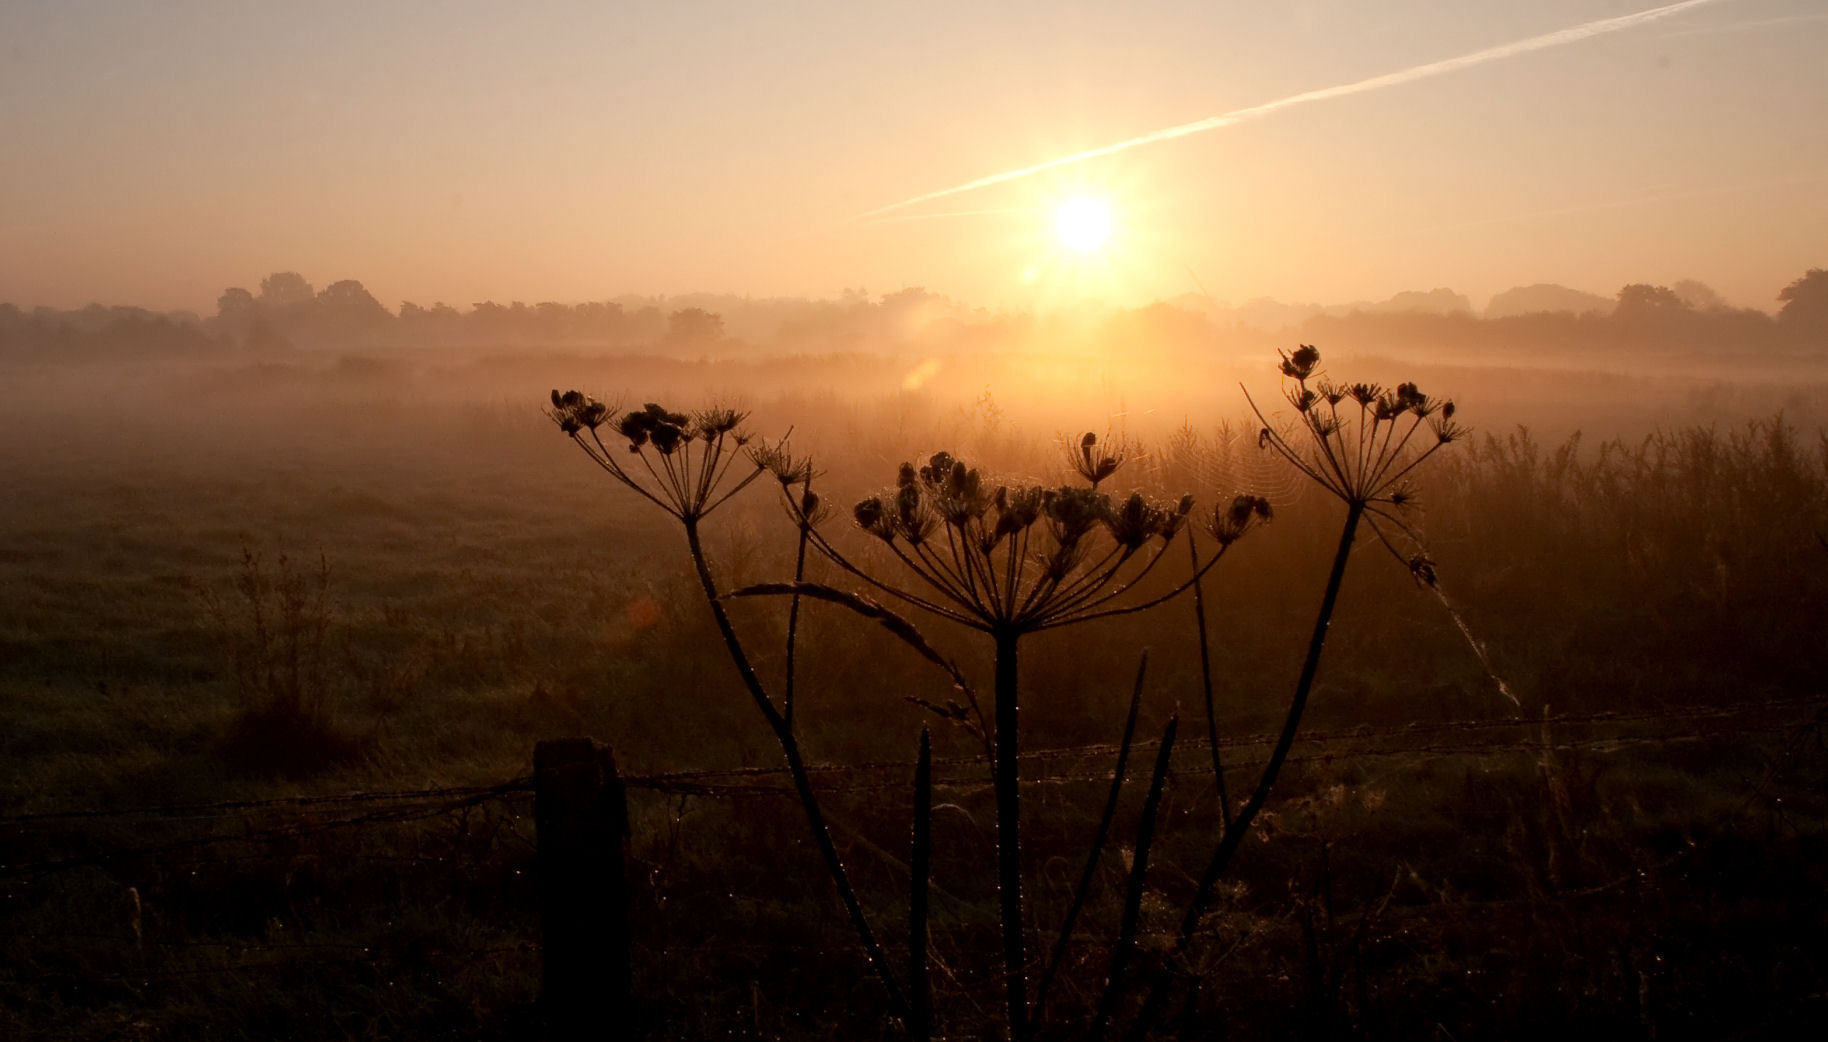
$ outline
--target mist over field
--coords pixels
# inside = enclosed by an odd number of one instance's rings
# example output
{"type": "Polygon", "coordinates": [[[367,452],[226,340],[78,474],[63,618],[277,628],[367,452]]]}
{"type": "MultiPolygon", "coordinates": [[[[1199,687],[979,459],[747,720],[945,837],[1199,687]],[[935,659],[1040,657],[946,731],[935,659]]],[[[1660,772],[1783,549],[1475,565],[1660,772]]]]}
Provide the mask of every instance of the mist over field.
{"type": "MultiPolygon", "coordinates": [[[[1237,543],[1202,587],[1214,715],[1233,788],[1249,785],[1293,683],[1339,503],[1260,443],[1259,427],[1299,431],[1282,367],[1300,342],[1318,343],[1327,379],[1414,382],[1473,429],[1418,471],[1403,514],[1438,586],[1361,536],[1295,756],[1241,854],[1211,929],[1237,952],[1210,979],[1270,997],[1209,1007],[1252,1024],[1402,1032],[1439,1009],[1395,996],[1444,984],[1406,952],[1446,944],[1490,984],[1458,984],[1466,1029],[1525,1035],[1538,1023],[1711,1023],[1711,994],[1767,972],[1768,1025],[1807,1014],[1787,996],[1821,966],[1797,908],[1732,895],[1815,888],[1821,759],[1803,749],[1818,721],[1828,583],[1828,331],[1798,305],[1772,316],[1629,286],[1611,313],[1313,309],[1270,331],[1196,301],[1032,315],[987,313],[916,292],[815,301],[676,300],[566,307],[340,313],[344,285],[285,303],[231,293],[209,320],[117,309],[0,311],[0,681],[5,687],[8,964],[18,969],[5,1016],[32,1033],[92,1037],[116,1010],[137,1009],[149,1032],[337,1030],[319,1003],[392,1008],[363,994],[384,973],[415,991],[414,1028],[517,1035],[541,1016],[528,809],[512,797],[457,834],[441,804],[385,828],[288,817],[294,794],[487,786],[524,776],[535,742],[589,734],[610,745],[631,783],[635,1014],[665,1035],[772,1017],[762,1035],[899,1016],[859,977],[836,1014],[769,953],[843,966],[843,929],[791,801],[699,786],[697,799],[641,789],[696,772],[775,770],[779,756],[723,655],[675,525],[568,445],[552,392],[579,388],[624,411],[734,407],[758,439],[733,452],[739,474],[778,437],[812,458],[833,544],[889,570],[850,509],[944,449],[998,482],[1070,485],[1083,431],[1122,460],[1108,491],[1199,500],[1195,515],[1221,519],[1236,494],[1265,496],[1274,519],[1237,543]],[[272,971],[237,953],[258,949],[316,981],[250,1001],[227,992],[272,971]],[[1607,962],[1550,1010],[1522,1011],[1565,977],[1568,948],[1607,962]],[[1651,965],[1679,966],[1685,988],[1620,1011],[1651,965]],[[1456,938],[1517,915],[1527,941],[1501,951],[1456,938]],[[1721,930],[1753,930],[1768,942],[1752,950],[1685,954],[1721,930]],[[1318,951],[1298,940],[1322,913],[1359,923],[1318,951]],[[1309,972],[1358,975],[1348,991],[1285,983],[1309,972]],[[215,850],[177,874],[153,849],[215,850]],[[78,828],[55,816],[73,809],[131,814],[78,828]],[[1609,940],[1590,950],[1576,925],[1599,920],[1609,940]],[[1290,1021],[1274,995],[1321,1006],[1290,1021]]],[[[1024,748],[1038,755],[1025,857],[1069,861],[1084,839],[1141,651],[1150,653],[1138,732],[1183,728],[1157,862],[1191,874],[1215,820],[1198,633],[1185,595],[1154,611],[1032,637],[1024,657],[1024,748]]],[[[940,1003],[996,991],[982,918],[999,891],[984,866],[995,809],[968,765],[984,754],[967,721],[921,708],[958,705],[958,690],[879,626],[809,601],[796,644],[802,754],[820,764],[891,764],[881,783],[902,792],[914,733],[928,725],[960,818],[935,820],[941,954],[959,976],[934,989],[940,1003]]],[[[796,525],[767,475],[705,519],[706,558],[723,590],[793,578],[796,525]]],[[[870,915],[893,917],[905,803],[833,779],[825,797],[870,915]]],[[[782,682],[784,606],[765,598],[728,607],[767,683],[782,682]]],[[[986,685],[995,662],[966,630],[900,603],[937,652],[986,685]]],[[[1025,889],[1043,917],[1060,916],[1069,882],[1044,876],[1025,889]]],[[[1159,938],[1192,879],[1151,882],[1159,938]]],[[[1064,1025],[1088,1015],[1097,995],[1075,981],[1057,999],[1064,1025]]],[[[1112,861],[1087,914],[1115,915],[1123,868],[1112,861]]],[[[805,578],[844,589],[861,584],[815,554],[805,578]]],[[[1188,566],[1167,562],[1131,599],[1169,592],[1188,566]]]]}
{"type": "Polygon", "coordinates": [[[1244,1039],[1813,1038],[1828,1010],[1828,134],[1828,14],[1813,0],[1183,3],[668,4],[19,0],[0,5],[0,791],[0,1040],[535,1039],[1080,1042],[1244,1039]]]}

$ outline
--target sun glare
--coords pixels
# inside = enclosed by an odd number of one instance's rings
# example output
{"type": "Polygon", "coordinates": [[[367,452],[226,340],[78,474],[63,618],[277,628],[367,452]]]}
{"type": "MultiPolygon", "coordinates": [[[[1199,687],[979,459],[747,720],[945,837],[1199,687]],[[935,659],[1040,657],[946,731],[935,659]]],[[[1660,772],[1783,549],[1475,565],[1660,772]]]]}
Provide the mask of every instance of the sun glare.
{"type": "Polygon", "coordinates": [[[1068,199],[1056,211],[1054,223],[1056,235],[1062,244],[1081,253],[1090,253],[1098,250],[1107,242],[1111,229],[1111,216],[1109,206],[1102,200],[1081,196],[1068,199]]]}

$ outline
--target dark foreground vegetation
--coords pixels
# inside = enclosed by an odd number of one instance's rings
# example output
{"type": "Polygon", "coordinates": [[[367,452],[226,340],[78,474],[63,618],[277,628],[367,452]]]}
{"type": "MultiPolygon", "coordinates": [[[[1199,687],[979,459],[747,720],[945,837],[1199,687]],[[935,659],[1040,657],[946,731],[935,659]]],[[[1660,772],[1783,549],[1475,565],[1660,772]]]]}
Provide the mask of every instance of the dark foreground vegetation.
{"type": "MultiPolygon", "coordinates": [[[[769,732],[727,655],[675,523],[578,460],[534,406],[555,383],[700,403],[745,388],[751,429],[813,456],[837,516],[822,528],[844,554],[872,554],[849,506],[941,447],[990,472],[1052,487],[1076,481],[1056,437],[1089,429],[1139,446],[1107,483],[1114,496],[1267,496],[1275,510],[1209,572],[1202,589],[1220,750],[1234,808],[1272,753],[1349,508],[1262,456],[1237,375],[1260,403],[1279,402],[1270,366],[1185,372],[1172,390],[1072,359],[948,360],[931,386],[904,391],[903,370],[866,359],[787,360],[761,368],[480,356],[428,362],[346,357],[282,364],[15,371],[0,388],[0,1033],[10,1038],[523,1038],[538,1032],[538,956],[528,769],[536,740],[588,734],[614,746],[630,790],[635,982],[644,1024],[658,1037],[898,1038],[895,1010],[860,947],[769,732]]],[[[1128,777],[1041,1032],[1076,1039],[1099,1016],[1111,951],[1131,937],[1130,976],[1193,979],[1152,1022],[1157,1037],[1768,1037],[1822,1022],[1828,971],[1822,678],[1828,674],[1828,455],[1820,375],[1591,376],[1426,368],[1342,356],[1339,379],[1413,377],[1480,428],[1419,471],[1413,513],[1440,585],[1429,587],[1367,535],[1350,559],[1301,735],[1187,948],[1175,939],[1222,825],[1192,600],[1023,638],[1021,663],[1024,920],[1031,982],[1040,974],[1098,828],[1143,649],[1149,650],[1128,777]],[[1161,776],[1152,845],[1137,836],[1160,737],[1178,713],[1179,733],[1161,776]]],[[[936,1034],[965,1038],[1006,1021],[1008,938],[998,930],[998,787],[985,769],[983,735],[931,711],[959,698],[949,679],[873,620],[809,599],[797,624],[795,728],[839,858],[897,976],[905,978],[913,760],[923,726],[934,742],[930,972],[936,1034]]],[[[798,534],[770,477],[721,506],[700,533],[718,585],[730,589],[793,577],[798,534]]],[[[767,686],[784,681],[785,597],[726,601],[767,686]]],[[[926,639],[989,696],[996,652],[959,625],[920,618],[926,639]]],[[[1150,579],[1165,593],[1189,574],[1178,543],[1150,579]]],[[[852,589],[842,569],[812,554],[806,579],[852,589]]]]}

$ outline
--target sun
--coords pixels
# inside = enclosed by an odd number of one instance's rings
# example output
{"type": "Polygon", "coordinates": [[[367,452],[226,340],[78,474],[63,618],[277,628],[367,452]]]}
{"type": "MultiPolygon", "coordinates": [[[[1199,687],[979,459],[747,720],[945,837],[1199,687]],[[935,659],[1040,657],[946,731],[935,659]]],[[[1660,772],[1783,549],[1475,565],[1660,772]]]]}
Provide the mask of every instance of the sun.
{"type": "Polygon", "coordinates": [[[1062,203],[1055,212],[1054,225],[1056,236],[1063,245],[1081,253],[1093,253],[1103,247],[1109,238],[1111,230],[1111,215],[1109,206],[1102,200],[1086,196],[1076,196],[1062,203]]]}

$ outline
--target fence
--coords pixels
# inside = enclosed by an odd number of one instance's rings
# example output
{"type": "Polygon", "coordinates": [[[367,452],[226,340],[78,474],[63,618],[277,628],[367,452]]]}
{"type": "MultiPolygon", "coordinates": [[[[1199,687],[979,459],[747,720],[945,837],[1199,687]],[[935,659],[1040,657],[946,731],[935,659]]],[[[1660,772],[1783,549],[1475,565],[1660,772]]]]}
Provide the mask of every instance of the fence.
{"type": "MultiPolygon", "coordinates": [[[[623,873],[628,841],[628,792],[680,799],[794,798],[783,769],[770,767],[621,774],[608,750],[578,739],[540,743],[532,774],[495,784],[120,808],[57,810],[0,816],[0,882],[8,910],[0,935],[15,964],[0,970],[0,984],[149,986],[152,982],[359,961],[440,964],[455,978],[503,960],[538,961],[544,1018],[558,1035],[630,1004],[631,946],[623,873]],[[43,892],[47,881],[87,872],[115,880],[154,878],[163,886],[203,869],[220,881],[224,866],[282,860],[309,846],[345,871],[366,864],[388,873],[410,868],[426,886],[498,886],[486,903],[503,911],[480,933],[454,932],[468,943],[397,946],[381,939],[325,940],[275,938],[212,940],[169,923],[153,930],[136,886],[126,885],[114,912],[95,913],[81,898],[61,913],[43,892]],[[28,964],[19,954],[52,940],[66,945],[129,946],[137,955],[128,967],[97,959],[28,964]],[[409,842],[365,846],[359,837],[387,829],[416,829],[409,842]],[[518,865],[533,858],[531,884],[518,865]],[[501,848],[520,851],[504,862],[501,848]]],[[[1610,752],[1739,736],[1774,740],[1782,755],[1821,748],[1828,696],[1632,713],[1596,713],[1530,720],[1461,721],[1307,732],[1291,762],[1357,762],[1384,759],[1610,752]]],[[[1023,754],[1023,786],[1028,789],[1109,782],[1115,745],[1083,745],[1023,754]]],[[[811,767],[818,790],[831,793],[907,792],[914,764],[896,760],[811,767]]],[[[931,784],[957,795],[991,787],[982,757],[936,758],[931,784]]],[[[1263,733],[1220,741],[1226,772],[1260,765],[1275,736],[1263,733]]],[[[1177,758],[1175,775],[1210,775],[1213,761],[1204,747],[1177,758]]],[[[1747,800],[1757,800],[1761,783],[1753,778],[1747,800]]]]}

